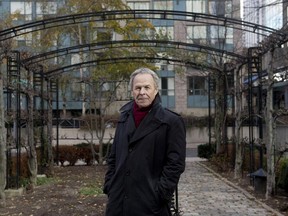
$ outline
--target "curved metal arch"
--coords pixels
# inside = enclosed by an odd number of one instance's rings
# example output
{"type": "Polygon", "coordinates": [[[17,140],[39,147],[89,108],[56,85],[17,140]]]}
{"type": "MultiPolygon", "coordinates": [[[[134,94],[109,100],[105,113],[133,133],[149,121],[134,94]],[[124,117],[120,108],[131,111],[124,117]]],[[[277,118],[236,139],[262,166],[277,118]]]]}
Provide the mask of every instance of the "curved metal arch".
{"type": "Polygon", "coordinates": [[[233,58],[233,57],[242,61],[246,61],[246,57],[235,53],[207,46],[197,44],[193,44],[181,42],[170,41],[148,40],[123,40],[121,41],[107,41],[88,44],[82,45],[73,46],[59,49],[37,55],[21,60],[21,64],[25,67],[29,66],[31,64],[39,63],[39,62],[53,58],[58,57],[69,54],[79,53],[79,51],[83,52],[87,52],[100,50],[104,49],[132,47],[136,44],[141,47],[147,47],[166,48],[164,49],[170,48],[188,50],[186,51],[204,52],[204,50],[210,52],[216,52],[219,56],[223,57],[223,55],[233,58]]]}
{"type": "Polygon", "coordinates": [[[101,22],[109,20],[117,20],[140,19],[156,19],[175,20],[196,23],[203,23],[211,25],[223,26],[253,33],[265,36],[274,35],[278,38],[278,43],[282,43],[282,42],[287,40],[287,34],[272,28],[265,26],[232,18],[222,17],[207,14],[188,12],[181,11],[159,10],[116,10],[114,11],[105,11],[89,13],[76,14],[56,17],[37,21],[28,23],[10,28],[0,31],[0,41],[9,39],[25,34],[45,29],[68,25],[71,25],[89,22],[101,22]]]}
{"type": "Polygon", "coordinates": [[[123,57],[104,59],[98,59],[90,61],[83,62],[54,69],[45,72],[45,75],[48,79],[73,70],[73,69],[77,69],[83,67],[89,67],[108,64],[116,63],[131,62],[132,59],[135,62],[142,60],[145,60],[150,63],[156,63],[162,61],[166,61],[167,64],[171,64],[171,62],[175,62],[179,65],[183,65],[190,66],[196,69],[203,69],[216,71],[220,71],[220,69],[218,68],[207,65],[196,63],[192,61],[185,61],[177,59],[173,59],[165,57],[138,57],[134,56],[136,57],[123,57]]]}

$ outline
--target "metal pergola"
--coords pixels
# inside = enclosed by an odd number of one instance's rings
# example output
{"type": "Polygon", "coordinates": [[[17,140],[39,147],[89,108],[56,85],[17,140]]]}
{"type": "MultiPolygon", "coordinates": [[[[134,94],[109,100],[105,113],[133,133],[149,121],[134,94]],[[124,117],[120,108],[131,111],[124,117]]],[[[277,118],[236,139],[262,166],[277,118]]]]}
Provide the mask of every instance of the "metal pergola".
{"type": "MultiPolygon", "coordinates": [[[[52,68],[45,68],[41,67],[42,63],[53,58],[82,52],[102,52],[106,49],[127,48],[131,48],[135,46],[157,48],[167,50],[184,50],[188,52],[194,52],[204,53],[208,55],[214,55],[220,58],[225,58],[229,60],[229,67],[224,70],[228,71],[235,70],[241,65],[247,65],[249,81],[249,114],[250,122],[253,122],[252,108],[252,78],[255,74],[261,78],[261,56],[270,50],[280,46],[288,41],[288,37],[285,29],[281,30],[277,30],[264,26],[236,19],[219,16],[197,13],[192,13],[180,11],[154,10],[123,10],[119,11],[103,11],[99,12],[67,15],[36,21],[13,27],[0,31],[0,44],[5,41],[30,33],[58,27],[95,22],[104,22],[110,20],[137,20],[141,19],[150,20],[165,20],[180,21],[192,24],[197,23],[224,27],[260,35],[266,38],[257,47],[248,49],[248,53],[245,55],[227,50],[204,45],[187,43],[176,41],[150,40],[130,40],[108,41],[68,47],[63,48],[41,53],[36,53],[35,55],[20,59],[20,51],[15,51],[4,53],[7,57],[7,77],[9,78],[6,90],[7,96],[7,112],[12,109],[12,94],[16,94],[16,124],[17,132],[16,137],[17,157],[20,161],[20,142],[21,136],[20,132],[21,125],[20,94],[23,93],[20,84],[20,73],[21,69],[26,70],[28,74],[32,73],[35,81],[32,85],[36,96],[40,98],[42,118],[44,118],[44,103],[52,99],[48,96],[59,91],[56,77],[64,73],[72,71],[76,68],[87,67],[96,67],[97,65],[133,61],[145,60],[151,62],[164,61],[170,63],[188,66],[199,69],[205,69],[211,71],[218,71],[219,68],[205,63],[201,64],[192,60],[183,60],[175,58],[157,57],[135,55],[126,57],[108,58],[104,58],[100,56],[96,59],[75,64],[65,65],[58,65],[52,68]],[[9,86],[14,82],[18,84],[15,86],[9,86]],[[48,93],[46,96],[44,92],[48,93]]],[[[249,131],[251,140],[249,140],[253,148],[253,124],[249,124],[249,131]]],[[[12,128],[8,127],[8,134],[11,133],[12,128]]],[[[58,93],[56,100],[58,110],[58,93]]],[[[259,85],[259,96],[262,90],[259,85]]],[[[262,112],[261,107],[259,107],[259,112],[262,112]]],[[[44,125],[44,119],[40,119],[44,125]]],[[[262,137],[261,130],[259,136],[262,137]]],[[[262,124],[261,119],[258,123],[262,124]]]]}

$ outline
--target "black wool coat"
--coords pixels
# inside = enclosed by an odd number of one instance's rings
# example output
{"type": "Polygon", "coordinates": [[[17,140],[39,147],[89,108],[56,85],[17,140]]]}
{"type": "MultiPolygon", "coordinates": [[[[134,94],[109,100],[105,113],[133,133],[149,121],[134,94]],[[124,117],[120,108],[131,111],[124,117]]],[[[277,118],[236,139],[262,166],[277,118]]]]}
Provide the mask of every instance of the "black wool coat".
{"type": "Polygon", "coordinates": [[[171,215],[169,204],[179,180],[180,176],[184,171],[185,167],[186,147],[186,132],[183,120],[181,116],[162,107],[159,95],[157,95],[149,112],[142,121],[137,129],[135,126],[133,112],[133,100],[121,108],[121,115],[116,129],[115,136],[110,155],[107,161],[108,165],[108,170],[105,177],[104,191],[108,196],[108,201],[106,209],[106,216],[165,216],[171,215]]]}

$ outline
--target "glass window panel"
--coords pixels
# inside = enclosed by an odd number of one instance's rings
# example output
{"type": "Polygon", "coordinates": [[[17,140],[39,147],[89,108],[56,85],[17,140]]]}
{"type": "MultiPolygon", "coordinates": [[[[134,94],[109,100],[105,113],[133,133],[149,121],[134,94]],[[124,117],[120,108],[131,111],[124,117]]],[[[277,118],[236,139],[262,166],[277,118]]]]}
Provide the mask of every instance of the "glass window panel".
{"type": "MultiPolygon", "coordinates": [[[[127,5],[133,10],[149,10],[150,8],[150,2],[128,2],[127,5]]],[[[148,19],[149,15],[150,14],[145,14],[143,15],[138,15],[141,17],[147,17],[148,19]]]]}
{"type": "Polygon", "coordinates": [[[174,66],[172,64],[168,64],[170,65],[167,65],[167,70],[171,71],[174,70],[174,66]]]}
{"type": "Polygon", "coordinates": [[[206,13],[206,0],[187,0],[186,2],[186,6],[187,12],[202,13],[206,13]]]}
{"type": "Polygon", "coordinates": [[[202,38],[206,38],[207,36],[206,31],[206,27],[204,26],[193,26],[192,29],[193,29],[192,34],[192,38],[197,39],[202,38]]]}
{"type": "Polygon", "coordinates": [[[43,18],[43,15],[56,14],[57,8],[57,3],[55,2],[46,2],[44,3],[40,2],[42,3],[37,2],[36,5],[36,9],[37,17],[39,18],[43,18]]]}
{"type": "Polygon", "coordinates": [[[24,30],[20,30],[18,33],[19,36],[16,39],[18,42],[19,45],[21,43],[22,45],[24,40],[26,45],[31,45],[32,43],[32,33],[25,33],[28,32],[32,31],[32,29],[22,29],[24,30]],[[23,35],[20,35],[21,34],[23,35]]]}
{"type": "Polygon", "coordinates": [[[175,95],[174,91],[175,93],[174,78],[172,77],[162,77],[161,80],[159,87],[161,92],[161,96],[162,95],[174,96],[175,95]]]}
{"type": "Polygon", "coordinates": [[[168,83],[167,79],[169,78],[166,77],[162,77],[161,80],[161,88],[164,89],[168,89],[168,83]]]}
{"type": "Polygon", "coordinates": [[[174,89],[175,90],[174,82],[174,78],[171,78],[171,77],[167,79],[168,89],[168,95],[170,96],[174,96],[174,91],[175,93],[174,89]]]}
{"type": "Polygon", "coordinates": [[[228,17],[232,17],[232,1],[226,1],[225,6],[225,16],[228,17]]]}
{"type": "Polygon", "coordinates": [[[214,15],[216,15],[216,6],[215,1],[210,1],[209,4],[209,14],[214,15]]]}
{"type": "Polygon", "coordinates": [[[214,15],[222,15],[222,17],[225,13],[225,17],[231,17],[232,11],[232,1],[230,0],[228,0],[224,2],[220,2],[217,0],[213,1],[209,1],[209,14],[214,15]]]}
{"type": "Polygon", "coordinates": [[[194,26],[193,29],[193,38],[198,39],[202,38],[206,38],[207,36],[206,30],[206,26],[194,26]]]}
{"type": "Polygon", "coordinates": [[[131,9],[135,10],[142,9],[144,10],[149,9],[149,2],[128,2],[127,4],[131,9]]]}
{"type": "Polygon", "coordinates": [[[32,3],[30,2],[11,2],[10,5],[11,14],[15,14],[18,13],[24,16],[19,16],[18,19],[31,20],[32,20],[32,3]]]}
{"type": "Polygon", "coordinates": [[[78,54],[72,54],[71,57],[71,64],[76,64],[80,62],[80,55],[78,54]]]}
{"type": "Polygon", "coordinates": [[[206,80],[204,76],[195,76],[191,77],[188,77],[188,95],[205,95],[207,91],[207,87],[206,80]]]}
{"type": "Polygon", "coordinates": [[[154,9],[157,10],[173,10],[173,1],[154,1],[154,9]]]}
{"type": "Polygon", "coordinates": [[[233,38],[233,30],[232,28],[228,28],[221,26],[211,26],[211,38],[231,38],[229,39],[233,38]]]}
{"type": "Polygon", "coordinates": [[[211,38],[225,38],[225,27],[219,26],[211,26],[211,38]]]}
{"type": "Polygon", "coordinates": [[[200,39],[202,40],[198,42],[205,43],[207,36],[207,27],[205,26],[188,26],[187,29],[187,42],[194,42],[192,41],[196,39],[200,39]]]}
{"type": "Polygon", "coordinates": [[[203,77],[196,77],[198,76],[194,77],[194,88],[197,89],[205,89],[205,78],[203,77]]]}
{"type": "Polygon", "coordinates": [[[188,93],[189,95],[193,95],[193,84],[194,82],[193,77],[188,77],[188,93]]]}

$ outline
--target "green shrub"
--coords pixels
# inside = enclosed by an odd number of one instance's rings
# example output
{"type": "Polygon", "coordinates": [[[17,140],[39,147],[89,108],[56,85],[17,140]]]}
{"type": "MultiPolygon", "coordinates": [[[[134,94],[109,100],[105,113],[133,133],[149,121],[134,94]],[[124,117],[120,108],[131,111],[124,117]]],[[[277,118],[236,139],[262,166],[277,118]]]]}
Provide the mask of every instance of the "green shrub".
{"type": "Polygon", "coordinates": [[[280,161],[279,170],[279,176],[277,184],[278,186],[288,192],[288,159],[286,159],[288,158],[284,159],[280,161]]]}
{"type": "Polygon", "coordinates": [[[207,143],[205,144],[198,145],[198,157],[203,158],[204,158],[208,159],[212,157],[212,156],[215,152],[215,146],[216,145],[207,143]]]}

